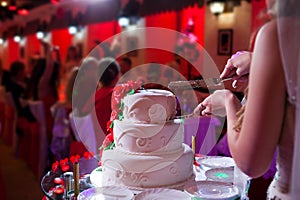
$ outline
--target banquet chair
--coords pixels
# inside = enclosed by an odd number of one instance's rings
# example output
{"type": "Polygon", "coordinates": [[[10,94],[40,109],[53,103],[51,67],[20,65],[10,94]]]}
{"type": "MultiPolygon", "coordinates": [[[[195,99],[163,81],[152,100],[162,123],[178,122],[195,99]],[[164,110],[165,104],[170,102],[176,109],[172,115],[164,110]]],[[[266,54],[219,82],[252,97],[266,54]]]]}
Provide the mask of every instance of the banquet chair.
{"type": "Polygon", "coordinates": [[[44,174],[44,171],[46,167],[48,152],[49,141],[47,141],[46,128],[46,119],[45,114],[44,105],[42,101],[29,101],[29,106],[30,110],[36,119],[38,121],[34,123],[30,123],[29,128],[30,133],[31,137],[31,144],[30,153],[31,151],[29,163],[34,173],[38,178],[38,180],[40,180],[44,174]]]}
{"type": "Polygon", "coordinates": [[[14,150],[16,146],[16,132],[17,114],[16,107],[11,93],[10,92],[6,92],[3,99],[4,101],[4,113],[3,134],[4,140],[6,145],[11,146],[12,146],[14,150]]]}
{"type": "Polygon", "coordinates": [[[76,141],[71,143],[70,151],[70,155],[78,154],[82,156],[85,151],[87,151],[96,153],[97,149],[96,142],[96,134],[94,128],[93,120],[91,114],[86,115],[81,117],[77,116],[72,112],[69,114],[70,124],[70,125],[76,139],[76,141]]]}

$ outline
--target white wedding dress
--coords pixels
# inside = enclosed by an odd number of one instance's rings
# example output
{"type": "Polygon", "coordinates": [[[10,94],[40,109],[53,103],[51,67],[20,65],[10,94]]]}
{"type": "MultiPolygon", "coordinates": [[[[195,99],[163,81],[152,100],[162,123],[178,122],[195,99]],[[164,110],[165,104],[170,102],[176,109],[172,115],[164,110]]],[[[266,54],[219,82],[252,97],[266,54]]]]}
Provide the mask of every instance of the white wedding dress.
{"type": "Polygon", "coordinates": [[[277,164],[277,171],[274,179],[269,187],[268,192],[268,199],[273,200],[287,200],[291,199],[290,194],[290,186],[292,167],[292,162],[294,142],[294,136],[295,114],[295,107],[291,103],[287,101],[285,116],[281,137],[278,145],[277,164]]]}
{"type": "Polygon", "coordinates": [[[288,95],[288,101],[289,103],[286,109],[285,122],[282,136],[279,145],[279,151],[277,163],[278,165],[278,173],[269,189],[269,197],[275,199],[290,200],[288,199],[296,200],[300,199],[300,122],[300,47],[300,0],[276,0],[277,8],[277,26],[281,57],[285,76],[288,95]]]}

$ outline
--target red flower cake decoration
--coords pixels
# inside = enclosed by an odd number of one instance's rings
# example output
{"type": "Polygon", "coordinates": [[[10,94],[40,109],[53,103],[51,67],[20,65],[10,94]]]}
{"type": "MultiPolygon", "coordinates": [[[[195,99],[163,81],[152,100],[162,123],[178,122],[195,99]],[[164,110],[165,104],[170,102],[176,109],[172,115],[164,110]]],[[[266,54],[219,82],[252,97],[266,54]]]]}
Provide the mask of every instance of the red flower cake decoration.
{"type": "Polygon", "coordinates": [[[101,147],[99,149],[100,159],[102,155],[102,152],[109,149],[113,149],[115,146],[114,142],[113,127],[113,121],[116,120],[123,120],[124,116],[123,115],[123,111],[124,105],[123,100],[125,96],[134,94],[138,89],[141,89],[142,83],[143,82],[138,81],[134,81],[132,80],[125,83],[116,86],[112,94],[111,104],[112,110],[111,114],[110,119],[107,124],[107,129],[109,133],[104,140],[101,147]]]}

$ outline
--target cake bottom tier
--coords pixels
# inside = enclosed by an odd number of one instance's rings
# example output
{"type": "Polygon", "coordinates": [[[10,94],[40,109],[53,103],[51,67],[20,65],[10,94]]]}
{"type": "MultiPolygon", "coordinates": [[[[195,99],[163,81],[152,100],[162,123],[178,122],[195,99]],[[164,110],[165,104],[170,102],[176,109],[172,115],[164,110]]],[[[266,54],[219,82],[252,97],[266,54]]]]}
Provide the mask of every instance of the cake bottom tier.
{"type": "Polygon", "coordinates": [[[132,188],[155,188],[160,187],[177,188],[193,177],[193,153],[190,147],[184,144],[182,150],[173,153],[160,155],[145,154],[141,155],[131,154],[127,152],[110,150],[112,151],[105,151],[102,161],[103,167],[103,175],[102,184],[103,186],[110,185],[126,186],[132,188]]]}

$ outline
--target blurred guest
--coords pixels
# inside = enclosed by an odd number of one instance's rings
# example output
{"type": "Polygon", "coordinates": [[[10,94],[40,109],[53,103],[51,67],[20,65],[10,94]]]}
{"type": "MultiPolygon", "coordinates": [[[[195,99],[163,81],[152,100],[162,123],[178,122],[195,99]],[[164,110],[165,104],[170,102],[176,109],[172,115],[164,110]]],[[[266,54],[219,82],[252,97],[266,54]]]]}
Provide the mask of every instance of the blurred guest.
{"type": "Polygon", "coordinates": [[[95,108],[98,121],[101,128],[104,132],[106,134],[108,134],[106,126],[107,126],[107,122],[109,121],[111,112],[111,98],[114,87],[118,81],[120,76],[120,67],[116,60],[112,58],[107,57],[100,60],[99,64],[100,74],[100,86],[95,95],[95,108]]]}
{"type": "Polygon", "coordinates": [[[15,155],[17,158],[19,155],[19,150],[20,144],[23,134],[22,126],[23,124],[23,120],[27,120],[29,122],[35,122],[36,120],[31,111],[26,100],[22,97],[24,97],[27,86],[27,84],[25,80],[25,67],[24,63],[19,61],[16,61],[12,63],[10,67],[11,81],[8,88],[8,92],[10,92],[14,101],[16,108],[18,119],[16,130],[17,138],[16,148],[15,155]]]}
{"type": "Polygon", "coordinates": [[[148,83],[158,83],[160,80],[162,71],[162,67],[161,64],[153,62],[148,65],[147,74],[148,77],[147,78],[148,83]]]}
{"type": "Polygon", "coordinates": [[[82,62],[80,69],[75,82],[74,85],[73,107],[73,109],[77,116],[82,116],[87,115],[90,111],[91,106],[92,106],[90,101],[94,98],[95,92],[96,90],[99,86],[99,72],[98,61],[96,58],[92,57],[86,57],[82,62]]]}
{"type": "Polygon", "coordinates": [[[80,62],[81,59],[77,49],[75,46],[71,45],[67,50],[66,57],[62,70],[63,70],[63,72],[62,76],[64,80],[68,80],[67,79],[70,73],[74,67],[79,66],[80,62]]]}
{"type": "Polygon", "coordinates": [[[10,79],[10,75],[9,71],[8,71],[4,69],[3,70],[2,61],[0,58],[0,85],[4,87],[7,91],[7,87],[9,86],[10,79]]]}
{"type": "Polygon", "coordinates": [[[69,157],[70,146],[72,141],[75,140],[75,136],[73,135],[69,125],[69,114],[71,113],[72,109],[72,104],[73,88],[79,69],[80,68],[76,67],[72,70],[66,85],[65,96],[66,96],[65,100],[61,102],[61,101],[56,102],[51,108],[51,113],[54,119],[54,122],[52,130],[51,152],[55,155],[55,159],[59,160],[64,158],[69,157]]]}
{"type": "Polygon", "coordinates": [[[121,71],[122,76],[123,75],[130,70],[132,66],[132,62],[130,58],[128,57],[122,57],[119,62],[120,67],[121,71]]]}
{"type": "Polygon", "coordinates": [[[53,119],[51,115],[50,107],[56,103],[58,99],[58,86],[60,81],[59,79],[60,61],[59,48],[57,47],[52,47],[47,43],[43,43],[46,59],[45,68],[43,73],[38,83],[38,99],[42,101],[44,104],[46,120],[47,130],[48,141],[51,142],[52,136],[53,119]],[[56,55],[56,62],[53,58],[52,52],[53,50],[56,55]]]}

